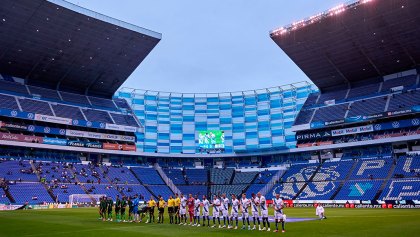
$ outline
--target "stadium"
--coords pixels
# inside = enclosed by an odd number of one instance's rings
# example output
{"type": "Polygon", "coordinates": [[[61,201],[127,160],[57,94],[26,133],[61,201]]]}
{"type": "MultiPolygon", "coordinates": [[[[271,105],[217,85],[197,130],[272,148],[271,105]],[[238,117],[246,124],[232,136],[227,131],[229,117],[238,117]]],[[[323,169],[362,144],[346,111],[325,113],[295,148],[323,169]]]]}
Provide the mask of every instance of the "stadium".
{"type": "Polygon", "coordinates": [[[209,93],[191,93],[149,90],[125,87],[124,83],[163,39],[162,34],[106,16],[63,0],[3,0],[0,10],[0,143],[0,236],[72,236],[127,235],[176,236],[189,235],[258,236],[274,234],[273,230],[288,230],[284,234],[292,236],[414,236],[420,232],[420,142],[420,2],[415,0],[355,0],[286,26],[271,30],[268,35],[281,53],[287,55],[312,82],[298,81],[291,84],[250,90],[209,93]],[[120,205],[124,209],[134,199],[141,216],[127,209],[127,215],[115,213],[120,205]],[[189,201],[198,213],[171,212],[168,208],[185,206],[189,201]],[[232,230],[228,228],[235,220],[234,209],[239,207],[235,225],[246,230],[232,230]],[[204,212],[203,195],[209,200],[208,223],[204,212]],[[101,205],[110,200],[111,216],[106,215],[101,205]],[[181,204],[172,204],[168,199],[182,194],[181,204]],[[325,214],[319,215],[318,207],[325,207],[325,214]],[[197,223],[216,228],[197,228],[197,223]],[[140,224],[128,218],[143,218],[140,224]],[[241,202],[234,206],[235,195],[241,202]],[[195,205],[194,196],[201,200],[195,205]],[[227,204],[223,213],[224,197],[227,204]]]}

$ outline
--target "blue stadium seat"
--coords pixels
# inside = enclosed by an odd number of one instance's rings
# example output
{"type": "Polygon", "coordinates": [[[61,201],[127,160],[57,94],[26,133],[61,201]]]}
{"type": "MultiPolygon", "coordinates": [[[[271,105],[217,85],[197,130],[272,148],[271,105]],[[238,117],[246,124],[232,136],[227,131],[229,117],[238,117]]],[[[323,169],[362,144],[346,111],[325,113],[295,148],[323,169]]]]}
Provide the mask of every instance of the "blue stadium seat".
{"type": "Polygon", "coordinates": [[[143,184],[157,185],[161,184],[165,184],[165,183],[160,176],[156,170],[152,168],[134,167],[130,168],[137,177],[143,184]]]}
{"type": "Polygon", "coordinates": [[[369,180],[370,181],[364,180],[366,181],[349,181],[345,183],[344,184],[340,191],[335,198],[335,200],[373,200],[381,185],[383,181],[381,180],[373,180],[375,181],[369,180]]]}
{"type": "Polygon", "coordinates": [[[419,178],[415,179],[411,178],[412,179],[395,179],[389,180],[387,184],[385,189],[383,190],[379,199],[382,200],[420,200],[420,180],[419,178]]]}

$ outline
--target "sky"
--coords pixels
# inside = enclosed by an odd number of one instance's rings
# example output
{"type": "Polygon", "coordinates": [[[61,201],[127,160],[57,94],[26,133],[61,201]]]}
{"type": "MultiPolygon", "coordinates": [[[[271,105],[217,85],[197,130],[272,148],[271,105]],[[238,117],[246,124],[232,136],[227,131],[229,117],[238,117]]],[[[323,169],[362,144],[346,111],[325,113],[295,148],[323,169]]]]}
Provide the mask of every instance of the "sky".
{"type": "Polygon", "coordinates": [[[161,33],[163,38],[159,43],[122,86],[131,88],[175,92],[195,92],[199,93],[216,92],[229,92],[265,88],[310,80],[274,42],[269,36],[269,31],[324,11],[344,2],[336,0],[67,0],[88,9],[161,33]]]}

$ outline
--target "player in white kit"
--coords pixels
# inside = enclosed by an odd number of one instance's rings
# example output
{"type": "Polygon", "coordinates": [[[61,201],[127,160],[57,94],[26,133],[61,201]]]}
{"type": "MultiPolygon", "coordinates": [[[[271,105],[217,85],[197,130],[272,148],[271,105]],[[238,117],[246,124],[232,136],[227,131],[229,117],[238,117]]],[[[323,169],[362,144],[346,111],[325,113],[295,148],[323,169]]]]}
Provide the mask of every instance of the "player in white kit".
{"type": "Polygon", "coordinates": [[[278,232],[278,223],[281,222],[282,224],[282,232],[285,232],[285,220],[283,211],[284,205],[284,203],[279,194],[276,194],[276,196],[274,200],[273,201],[274,209],[274,213],[276,229],[274,232],[278,232]]]}
{"type": "Polygon", "coordinates": [[[207,218],[207,223],[210,228],[210,224],[209,213],[210,203],[207,199],[205,195],[203,195],[203,199],[201,204],[203,208],[202,212],[203,216],[203,226],[205,226],[205,221],[207,218]]]}
{"type": "Polygon", "coordinates": [[[258,230],[261,230],[260,222],[259,209],[260,201],[258,197],[257,197],[255,193],[252,193],[251,196],[251,211],[253,219],[253,223],[254,225],[252,229],[252,230],[256,230],[256,223],[258,223],[258,230]]]}
{"type": "Polygon", "coordinates": [[[246,198],[246,194],[244,192],[242,195],[241,204],[241,208],[243,224],[242,229],[246,229],[245,225],[245,221],[246,221],[248,226],[248,230],[251,230],[249,222],[249,209],[251,205],[251,201],[250,200],[246,198]]]}
{"type": "Polygon", "coordinates": [[[223,216],[223,224],[224,222],[223,228],[226,228],[226,220],[229,227],[229,212],[228,214],[229,208],[229,200],[226,196],[226,194],[222,194],[221,199],[221,204],[220,208],[223,216]]]}
{"type": "Polygon", "coordinates": [[[194,222],[193,226],[200,226],[200,208],[201,202],[199,198],[198,199],[198,195],[195,195],[194,208],[194,222]]]}
{"type": "Polygon", "coordinates": [[[266,223],[267,225],[267,231],[271,231],[270,226],[270,224],[268,218],[268,211],[266,199],[260,192],[257,195],[259,199],[260,205],[259,204],[262,219],[263,225],[263,229],[261,230],[265,231],[266,229],[266,223]]]}
{"type": "Polygon", "coordinates": [[[178,225],[187,225],[186,207],[187,205],[187,199],[182,193],[181,195],[180,202],[180,206],[179,210],[180,214],[180,224],[178,225]],[[184,219],[184,223],[183,221],[184,219]]]}
{"type": "Polygon", "coordinates": [[[232,194],[232,202],[231,217],[230,215],[231,221],[230,219],[231,226],[227,227],[230,229],[233,228],[233,220],[235,219],[236,221],[236,227],[235,225],[234,229],[237,229],[238,227],[238,218],[240,205],[240,201],[237,199],[235,194],[232,194]]]}
{"type": "Polygon", "coordinates": [[[220,199],[216,196],[218,195],[214,195],[213,198],[212,204],[211,204],[213,208],[213,224],[212,228],[216,227],[215,221],[216,223],[216,217],[218,221],[219,228],[221,228],[220,221],[220,216],[219,218],[220,212],[220,208],[221,204],[220,199]]]}
{"type": "Polygon", "coordinates": [[[317,206],[316,211],[316,215],[318,215],[320,219],[320,220],[325,219],[326,219],[326,217],[324,213],[324,208],[320,202],[317,206]]]}

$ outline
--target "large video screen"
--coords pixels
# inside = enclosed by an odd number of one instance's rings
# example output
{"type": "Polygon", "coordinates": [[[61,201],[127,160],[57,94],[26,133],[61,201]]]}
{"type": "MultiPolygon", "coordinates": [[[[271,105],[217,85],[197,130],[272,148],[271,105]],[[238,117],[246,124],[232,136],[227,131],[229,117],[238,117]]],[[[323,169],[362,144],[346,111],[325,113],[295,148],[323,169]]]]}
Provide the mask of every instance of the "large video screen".
{"type": "Polygon", "coordinates": [[[205,131],[199,131],[199,139],[198,137],[199,143],[199,147],[205,149],[222,149],[225,147],[224,142],[225,140],[224,131],[218,130],[207,130],[205,131]]]}

